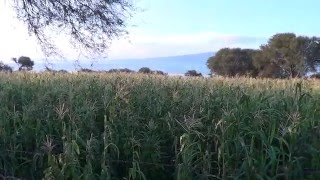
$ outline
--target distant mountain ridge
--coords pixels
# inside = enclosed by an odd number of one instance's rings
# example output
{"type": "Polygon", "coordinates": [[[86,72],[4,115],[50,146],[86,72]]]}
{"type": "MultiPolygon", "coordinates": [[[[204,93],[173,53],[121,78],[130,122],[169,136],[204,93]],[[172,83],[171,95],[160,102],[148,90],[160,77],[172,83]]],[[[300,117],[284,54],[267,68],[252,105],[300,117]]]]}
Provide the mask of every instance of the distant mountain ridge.
{"type": "MultiPolygon", "coordinates": [[[[107,60],[109,59],[99,60],[93,63],[89,61],[80,61],[79,64],[82,68],[87,68],[95,70],[106,70],[113,69],[126,68],[131,69],[136,71],[143,67],[148,67],[153,70],[160,70],[170,74],[183,74],[189,70],[195,70],[203,74],[207,74],[210,72],[206,65],[207,59],[215,54],[212,52],[207,52],[203,53],[182,55],[163,57],[160,57],[129,59],[107,60]]],[[[75,62],[69,61],[61,62],[56,63],[52,63],[52,68],[56,70],[64,69],[68,71],[75,71],[80,66],[75,65],[75,62]]],[[[38,71],[44,70],[45,63],[35,63],[35,70],[38,71]]]]}

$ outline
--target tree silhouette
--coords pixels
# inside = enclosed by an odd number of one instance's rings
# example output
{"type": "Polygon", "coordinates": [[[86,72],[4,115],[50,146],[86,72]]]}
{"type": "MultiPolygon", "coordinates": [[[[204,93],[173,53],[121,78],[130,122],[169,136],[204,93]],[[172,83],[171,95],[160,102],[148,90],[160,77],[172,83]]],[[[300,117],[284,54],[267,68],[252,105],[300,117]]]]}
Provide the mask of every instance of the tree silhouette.
{"type": "Polygon", "coordinates": [[[151,72],[154,74],[159,75],[166,75],[168,74],[160,70],[155,70],[151,72]]]}
{"type": "Polygon", "coordinates": [[[132,70],[127,68],[123,68],[125,69],[111,69],[106,72],[111,73],[117,73],[121,72],[126,73],[132,73],[136,72],[132,70]]]}
{"type": "Polygon", "coordinates": [[[151,69],[147,67],[143,67],[139,69],[138,72],[139,73],[148,74],[152,73],[151,69]]]}
{"type": "Polygon", "coordinates": [[[293,33],[278,33],[271,37],[266,45],[261,45],[260,50],[253,59],[253,63],[255,67],[259,70],[259,74],[263,77],[281,77],[279,78],[288,77],[301,77],[305,76],[309,72],[315,72],[317,67],[320,62],[320,51],[319,38],[313,37],[297,36],[293,33]],[[269,74],[272,73],[273,75],[269,74]]]}
{"type": "Polygon", "coordinates": [[[188,70],[185,74],[185,76],[202,76],[202,74],[197,72],[196,70],[188,70]]]}
{"type": "Polygon", "coordinates": [[[27,25],[29,32],[35,36],[40,44],[44,53],[47,55],[52,55],[58,51],[51,38],[62,31],[71,37],[72,44],[76,46],[79,45],[86,50],[98,53],[104,53],[112,40],[127,33],[126,28],[126,21],[136,10],[130,0],[50,0],[13,0],[13,5],[19,19],[27,25]]]}
{"type": "Polygon", "coordinates": [[[77,72],[81,72],[90,73],[97,72],[93,70],[88,68],[82,68],[77,72]]]}
{"type": "Polygon", "coordinates": [[[216,74],[219,75],[226,76],[230,76],[232,77],[238,75],[242,76],[243,75],[248,75],[255,76],[256,72],[255,68],[252,63],[252,59],[253,55],[258,52],[255,50],[248,49],[232,48],[223,48],[217,52],[215,56],[211,57],[207,60],[207,65],[211,72],[216,74]]]}
{"type": "Polygon", "coordinates": [[[28,71],[32,70],[34,65],[34,61],[32,61],[30,57],[22,56],[17,59],[18,58],[12,58],[13,61],[19,65],[19,71],[28,71]]]}
{"type": "Polygon", "coordinates": [[[12,67],[10,67],[10,66],[5,64],[2,62],[0,62],[0,71],[5,72],[10,72],[11,74],[12,70],[13,72],[12,67]]]}
{"type": "Polygon", "coordinates": [[[223,48],[218,51],[215,56],[211,57],[207,60],[207,65],[211,72],[220,75],[225,76],[248,75],[254,77],[280,78],[293,77],[303,77],[309,72],[315,72],[320,63],[320,38],[314,37],[297,36],[293,33],[278,33],[270,38],[267,44],[261,45],[259,50],[234,48],[223,48]]]}
{"type": "Polygon", "coordinates": [[[315,79],[320,79],[320,73],[315,73],[317,74],[313,74],[309,77],[315,79]]]}

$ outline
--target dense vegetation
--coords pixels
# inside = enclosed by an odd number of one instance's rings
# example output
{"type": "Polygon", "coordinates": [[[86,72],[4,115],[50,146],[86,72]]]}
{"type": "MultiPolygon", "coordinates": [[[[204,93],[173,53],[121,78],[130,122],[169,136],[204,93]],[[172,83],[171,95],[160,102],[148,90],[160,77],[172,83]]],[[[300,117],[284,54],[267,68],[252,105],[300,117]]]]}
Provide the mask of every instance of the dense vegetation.
{"type": "MultiPolygon", "coordinates": [[[[211,71],[210,76],[215,75],[230,77],[240,76],[266,78],[300,78],[315,74],[310,77],[319,78],[319,74],[318,70],[320,63],[320,37],[313,37],[297,36],[293,33],[279,33],[270,38],[267,44],[260,46],[260,49],[223,48],[219,50],[216,54],[208,59],[206,65],[211,71]]],[[[18,71],[29,71],[33,69],[34,63],[30,57],[22,56],[18,58],[13,58],[13,61],[19,66],[18,71]]],[[[121,69],[113,69],[97,71],[79,66],[80,67],[79,72],[108,73],[122,72],[129,73],[135,73],[136,71],[127,68],[121,69]]],[[[142,67],[136,73],[151,74],[168,75],[165,72],[157,70],[152,70],[147,67],[142,67]]],[[[0,71],[12,72],[13,68],[5,64],[0,61],[0,71]]],[[[195,70],[189,70],[183,75],[188,76],[201,76],[203,75],[195,70]]],[[[45,66],[45,71],[50,72],[67,72],[64,70],[55,70],[45,66]]]]}
{"type": "Polygon", "coordinates": [[[320,64],[320,37],[315,37],[297,36],[293,33],[281,33],[273,35],[269,40],[267,44],[260,46],[260,49],[223,48],[216,53],[216,55],[208,59],[207,64],[208,67],[214,74],[231,77],[244,75],[254,77],[282,78],[293,77],[303,77],[312,72],[317,72],[317,68],[320,64]]]}
{"type": "Polygon", "coordinates": [[[0,74],[0,176],[33,179],[182,179],[266,179],[270,178],[297,179],[318,179],[320,170],[320,133],[319,129],[320,111],[320,92],[319,81],[294,79],[290,80],[280,80],[240,78],[231,79],[225,78],[188,78],[134,74],[130,75],[120,74],[97,74],[93,73],[65,74],[54,74],[13,73],[15,74],[0,74]]]}
{"type": "Polygon", "coordinates": [[[199,73],[195,70],[189,70],[183,75],[188,76],[202,76],[202,73],[199,73]]]}
{"type": "MultiPolygon", "coordinates": [[[[181,180],[202,179],[317,179],[320,175],[320,90],[319,81],[298,79],[280,80],[241,78],[191,78],[160,76],[167,73],[143,67],[136,73],[129,69],[112,69],[103,73],[84,68],[79,69],[78,74],[69,74],[63,70],[58,71],[46,67],[47,73],[26,73],[33,69],[34,63],[29,57],[12,58],[19,67],[18,72],[12,73],[14,68],[0,62],[0,120],[0,179],[176,179],[181,180]]],[[[12,0],[19,19],[26,23],[31,34],[35,35],[46,56],[60,53],[47,32],[63,32],[68,35],[76,49],[83,49],[95,55],[105,52],[113,39],[126,34],[127,20],[135,10],[131,1],[125,0],[106,1],[102,0],[72,1],[68,0],[30,1],[12,0]]],[[[281,33],[271,37],[266,45],[261,45],[260,49],[222,48],[215,56],[208,59],[207,65],[213,74],[231,77],[240,76],[263,77],[273,78],[304,77],[310,72],[316,72],[320,59],[320,38],[299,36],[292,33],[281,33]]],[[[203,76],[195,70],[189,70],[184,76],[203,76]]],[[[311,77],[319,78],[320,74],[316,74],[311,77]]]]}

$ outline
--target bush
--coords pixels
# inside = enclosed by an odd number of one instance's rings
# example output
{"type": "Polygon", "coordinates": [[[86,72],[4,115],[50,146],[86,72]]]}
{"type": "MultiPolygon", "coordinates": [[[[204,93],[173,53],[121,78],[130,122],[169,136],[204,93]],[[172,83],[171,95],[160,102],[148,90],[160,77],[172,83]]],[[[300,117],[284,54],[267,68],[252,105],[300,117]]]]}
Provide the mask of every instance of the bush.
{"type": "Polygon", "coordinates": [[[311,75],[310,78],[316,79],[320,79],[320,73],[318,73],[311,75]]]}
{"type": "Polygon", "coordinates": [[[13,58],[13,61],[17,63],[20,67],[19,66],[19,71],[30,71],[32,70],[34,65],[34,61],[32,61],[30,57],[24,56],[20,56],[22,57],[17,58],[19,59],[13,58]]]}
{"type": "Polygon", "coordinates": [[[120,73],[118,72],[127,73],[134,73],[136,72],[132,70],[127,68],[123,68],[125,69],[111,69],[108,71],[106,72],[111,73],[120,73]]]}
{"type": "Polygon", "coordinates": [[[12,72],[13,70],[11,66],[10,68],[10,66],[5,64],[1,62],[0,63],[0,71],[5,72],[13,73],[12,72]]]}
{"type": "Polygon", "coordinates": [[[168,74],[164,72],[159,70],[155,70],[151,72],[154,74],[159,75],[166,75],[168,74]]]}
{"type": "Polygon", "coordinates": [[[152,73],[151,69],[147,67],[143,67],[138,70],[139,73],[148,74],[152,73]]]}
{"type": "Polygon", "coordinates": [[[196,70],[190,70],[186,72],[185,75],[186,76],[202,76],[202,74],[197,72],[196,70]]]}
{"type": "Polygon", "coordinates": [[[86,68],[82,68],[77,72],[83,72],[90,73],[97,72],[91,69],[86,68]]]}

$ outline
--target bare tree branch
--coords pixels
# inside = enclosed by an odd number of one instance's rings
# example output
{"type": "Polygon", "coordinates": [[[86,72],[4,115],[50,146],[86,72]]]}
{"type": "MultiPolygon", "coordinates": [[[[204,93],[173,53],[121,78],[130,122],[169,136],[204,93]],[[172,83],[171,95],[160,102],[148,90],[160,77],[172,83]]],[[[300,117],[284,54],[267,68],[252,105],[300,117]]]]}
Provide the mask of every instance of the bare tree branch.
{"type": "Polygon", "coordinates": [[[135,10],[133,3],[129,0],[13,0],[18,19],[26,23],[29,33],[35,35],[45,55],[50,56],[58,53],[58,49],[53,40],[53,32],[64,32],[70,35],[71,41],[75,48],[83,48],[86,52],[98,54],[105,53],[113,40],[128,33],[126,30],[127,25],[126,22],[135,10]]]}

